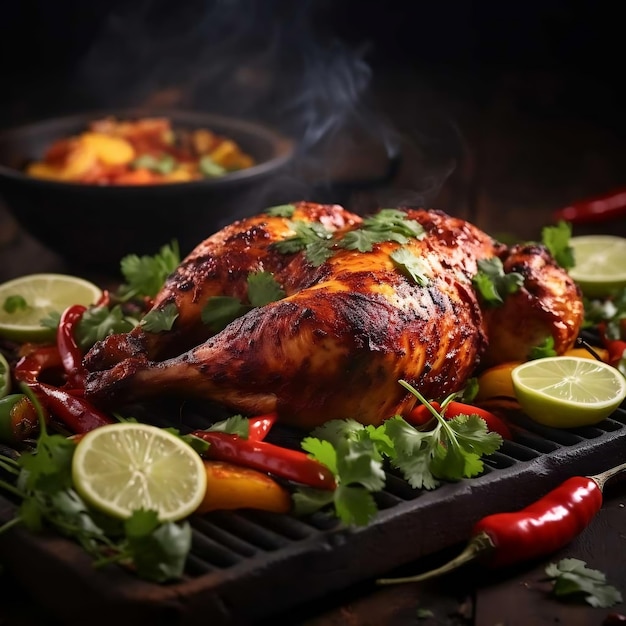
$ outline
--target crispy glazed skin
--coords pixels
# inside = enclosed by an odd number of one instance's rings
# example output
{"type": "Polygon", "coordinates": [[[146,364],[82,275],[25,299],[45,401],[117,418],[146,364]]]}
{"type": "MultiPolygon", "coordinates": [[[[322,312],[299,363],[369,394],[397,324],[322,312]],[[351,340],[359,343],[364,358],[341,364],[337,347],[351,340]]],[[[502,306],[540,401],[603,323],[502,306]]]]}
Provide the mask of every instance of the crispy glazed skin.
{"type": "MultiPolygon", "coordinates": [[[[181,313],[172,332],[152,336],[137,330],[129,336],[113,337],[94,347],[85,362],[90,370],[85,394],[99,404],[116,405],[160,394],[201,397],[216,401],[235,411],[251,414],[277,410],[281,419],[308,429],[331,419],[353,418],[372,425],[412,407],[414,399],[397,381],[406,379],[427,397],[438,398],[462,388],[488,349],[489,323],[497,325],[497,341],[508,338],[501,325],[516,329],[520,318],[514,315],[512,327],[505,316],[491,310],[484,314],[472,285],[478,260],[498,256],[539,283],[531,288],[537,295],[540,286],[547,291],[540,298],[525,297],[525,314],[540,316],[526,340],[554,329],[560,352],[573,344],[582,316],[560,308],[550,320],[542,304],[581,297],[565,273],[551,264],[543,248],[512,254],[470,223],[439,211],[409,210],[408,215],[422,224],[427,234],[405,245],[424,262],[428,283],[422,287],[395,265],[389,255],[401,245],[392,241],[376,244],[371,252],[340,250],[320,267],[311,267],[303,253],[281,254],[267,244],[289,235],[288,220],[260,216],[234,224],[200,245],[185,261],[157,299],[156,307],[173,300],[181,313]],[[288,295],[283,299],[249,311],[213,337],[177,356],[157,362],[153,359],[178,345],[194,343],[206,328],[199,322],[200,310],[210,295],[225,294],[244,297],[247,272],[258,268],[272,271],[288,295]],[[234,254],[230,243],[242,238],[248,242],[234,254]],[[543,284],[542,264],[552,271],[543,284]],[[553,318],[558,314],[570,319],[567,324],[553,318]]],[[[339,228],[355,228],[361,220],[334,207],[301,204],[298,210],[315,211],[339,228]]],[[[498,361],[498,345],[492,343],[488,353],[498,361]]]]}

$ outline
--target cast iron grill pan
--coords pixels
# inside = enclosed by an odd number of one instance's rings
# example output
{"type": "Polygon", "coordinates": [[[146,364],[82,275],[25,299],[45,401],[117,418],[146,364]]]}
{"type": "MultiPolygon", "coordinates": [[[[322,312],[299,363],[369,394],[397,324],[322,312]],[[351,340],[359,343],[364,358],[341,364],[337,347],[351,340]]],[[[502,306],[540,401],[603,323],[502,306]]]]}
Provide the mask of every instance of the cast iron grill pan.
{"type": "MultiPolygon", "coordinates": [[[[485,460],[485,472],[478,478],[444,485],[433,491],[414,490],[400,475],[389,469],[385,488],[376,498],[380,510],[374,521],[364,528],[348,529],[321,512],[305,519],[256,511],[220,511],[192,519],[193,545],[183,580],[173,584],[157,585],[142,581],[116,566],[95,570],[89,557],[74,543],[56,535],[33,535],[17,528],[0,537],[0,557],[7,569],[31,591],[34,598],[65,624],[84,624],[87,615],[90,624],[110,624],[116,620],[150,622],[154,625],[198,624],[227,625],[256,622],[386,573],[390,570],[465,541],[475,521],[491,513],[522,508],[570,476],[594,474],[626,460],[626,409],[623,404],[613,415],[596,426],[570,430],[545,428],[520,415],[514,417],[514,441],[505,441],[501,449],[485,460]],[[38,574],[33,578],[33,563],[38,574]]],[[[191,410],[185,415],[181,430],[207,426],[201,411],[191,410]]],[[[279,426],[273,439],[285,445],[297,445],[301,434],[279,426]]],[[[14,517],[16,504],[0,496],[0,524],[14,517]]],[[[149,414],[158,425],[153,408],[149,414]]]]}

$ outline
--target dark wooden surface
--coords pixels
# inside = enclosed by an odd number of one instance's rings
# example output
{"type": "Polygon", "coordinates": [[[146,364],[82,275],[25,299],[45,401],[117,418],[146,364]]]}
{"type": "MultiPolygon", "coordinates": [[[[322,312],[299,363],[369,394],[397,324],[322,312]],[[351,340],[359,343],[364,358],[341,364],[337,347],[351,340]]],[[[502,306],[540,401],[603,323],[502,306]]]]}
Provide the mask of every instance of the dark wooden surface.
{"type": "MultiPolygon", "coordinates": [[[[606,83],[591,75],[572,75],[526,68],[511,72],[489,71],[478,74],[451,71],[444,67],[425,72],[405,68],[397,75],[391,70],[374,81],[381,110],[393,112],[392,121],[401,139],[403,159],[401,170],[391,185],[349,198],[356,208],[403,202],[429,204],[466,218],[492,233],[536,240],[556,209],[575,200],[626,184],[626,138],[618,100],[606,83]]],[[[617,479],[608,489],[604,508],[584,533],[563,551],[541,562],[494,573],[473,566],[431,582],[378,589],[372,581],[278,618],[279,623],[307,626],[407,626],[419,623],[428,624],[480,626],[551,626],[555,624],[601,626],[609,612],[626,613],[623,603],[612,609],[596,609],[580,604],[563,604],[550,597],[542,580],[545,564],[566,556],[580,558],[606,574],[610,582],[626,594],[626,481],[617,479]],[[419,620],[419,609],[431,610],[434,616],[419,620]]],[[[21,231],[7,212],[0,209],[0,276],[2,280],[30,272],[67,270],[65,263],[21,231]]],[[[30,598],[27,590],[13,583],[7,573],[0,576],[0,625],[12,626],[54,623],[30,598]]],[[[335,164],[338,170],[363,171],[372,163],[356,149],[351,158],[335,164]]],[[[602,230],[626,234],[625,220],[603,223],[602,230]]],[[[403,571],[422,571],[426,563],[417,563],[403,571]]],[[[454,550],[434,560],[450,557],[454,550]]],[[[587,232],[577,228],[575,234],[587,232]]]]}

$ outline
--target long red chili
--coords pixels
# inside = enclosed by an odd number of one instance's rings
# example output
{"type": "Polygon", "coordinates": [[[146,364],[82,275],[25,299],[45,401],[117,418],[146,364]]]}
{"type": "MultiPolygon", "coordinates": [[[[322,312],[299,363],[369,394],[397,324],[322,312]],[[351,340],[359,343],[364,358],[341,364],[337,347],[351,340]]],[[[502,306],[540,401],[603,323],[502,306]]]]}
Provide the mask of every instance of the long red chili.
{"type": "Polygon", "coordinates": [[[248,426],[249,430],[248,435],[248,439],[255,441],[260,441],[264,440],[277,420],[277,413],[270,413],[248,418],[248,426]]]}
{"type": "Polygon", "coordinates": [[[626,216],[626,188],[618,188],[594,197],[581,200],[574,203],[555,212],[554,217],[556,221],[563,220],[573,223],[584,223],[599,222],[626,216]]]}
{"type": "Polygon", "coordinates": [[[65,390],[42,383],[29,383],[29,386],[37,396],[44,407],[73,434],[85,433],[104,425],[114,423],[115,420],[96,408],[83,398],[72,394],[65,390]]]}
{"type": "Polygon", "coordinates": [[[16,381],[20,382],[33,383],[39,380],[42,371],[55,368],[62,368],[63,364],[61,356],[56,346],[44,346],[36,349],[26,354],[19,359],[14,368],[13,374],[16,381]]]}
{"type": "Polygon", "coordinates": [[[570,478],[541,498],[520,511],[492,514],[478,521],[473,527],[470,540],[465,549],[455,558],[438,568],[417,576],[379,580],[380,585],[406,582],[417,582],[441,575],[479,557],[490,567],[508,566],[548,555],[566,546],[585,529],[602,507],[604,485],[609,478],[626,469],[626,463],[594,476],[570,478]]]}
{"type": "Polygon", "coordinates": [[[57,330],[57,346],[67,377],[68,385],[72,387],[81,387],[84,385],[85,371],[82,365],[83,352],[76,340],[75,335],[76,326],[81,320],[87,307],[80,305],[72,305],[63,311],[57,330]]]}
{"type": "Polygon", "coordinates": [[[210,459],[230,462],[273,474],[277,476],[319,489],[330,490],[335,489],[336,485],[334,474],[325,466],[310,457],[303,452],[286,448],[266,442],[242,438],[236,435],[216,431],[196,430],[190,434],[202,439],[210,444],[203,456],[210,459]]]}

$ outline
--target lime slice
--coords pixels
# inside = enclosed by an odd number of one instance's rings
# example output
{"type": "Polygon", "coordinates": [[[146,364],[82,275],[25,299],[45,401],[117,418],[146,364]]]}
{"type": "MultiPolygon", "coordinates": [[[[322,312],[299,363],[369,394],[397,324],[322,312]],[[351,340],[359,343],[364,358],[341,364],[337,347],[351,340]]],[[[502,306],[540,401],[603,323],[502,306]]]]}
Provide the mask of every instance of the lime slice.
{"type": "Polygon", "coordinates": [[[626,396],[626,378],[615,368],[603,362],[579,357],[562,356],[544,358],[527,362],[515,368],[511,374],[516,396],[524,412],[534,421],[548,426],[560,428],[569,428],[598,423],[614,412],[626,396]]]}
{"type": "Polygon", "coordinates": [[[196,510],[202,501],[206,490],[206,473],[202,459],[195,450],[180,438],[161,428],[141,423],[117,423],[97,428],[84,436],[77,445],[72,462],[72,475],[75,488],[85,501],[94,507],[116,518],[124,519],[130,517],[135,509],[155,510],[161,521],[173,521],[184,518],[196,510]]]}
{"type": "Polygon", "coordinates": [[[610,235],[589,235],[570,238],[570,244],[574,252],[575,266],[569,270],[570,275],[580,286],[586,296],[592,298],[602,298],[608,296],[613,291],[626,286],[626,238],[610,235]]]}
{"type": "Polygon", "coordinates": [[[11,374],[9,364],[4,356],[0,351],[0,399],[8,395],[11,389],[11,374]]]}
{"type": "Polygon", "coordinates": [[[100,288],[88,281],[71,275],[57,274],[31,274],[0,284],[0,336],[17,341],[45,341],[54,338],[54,330],[41,325],[40,321],[53,312],[60,313],[69,306],[76,304],[87,306],[96,303],[102,294],[100,288]]]}

